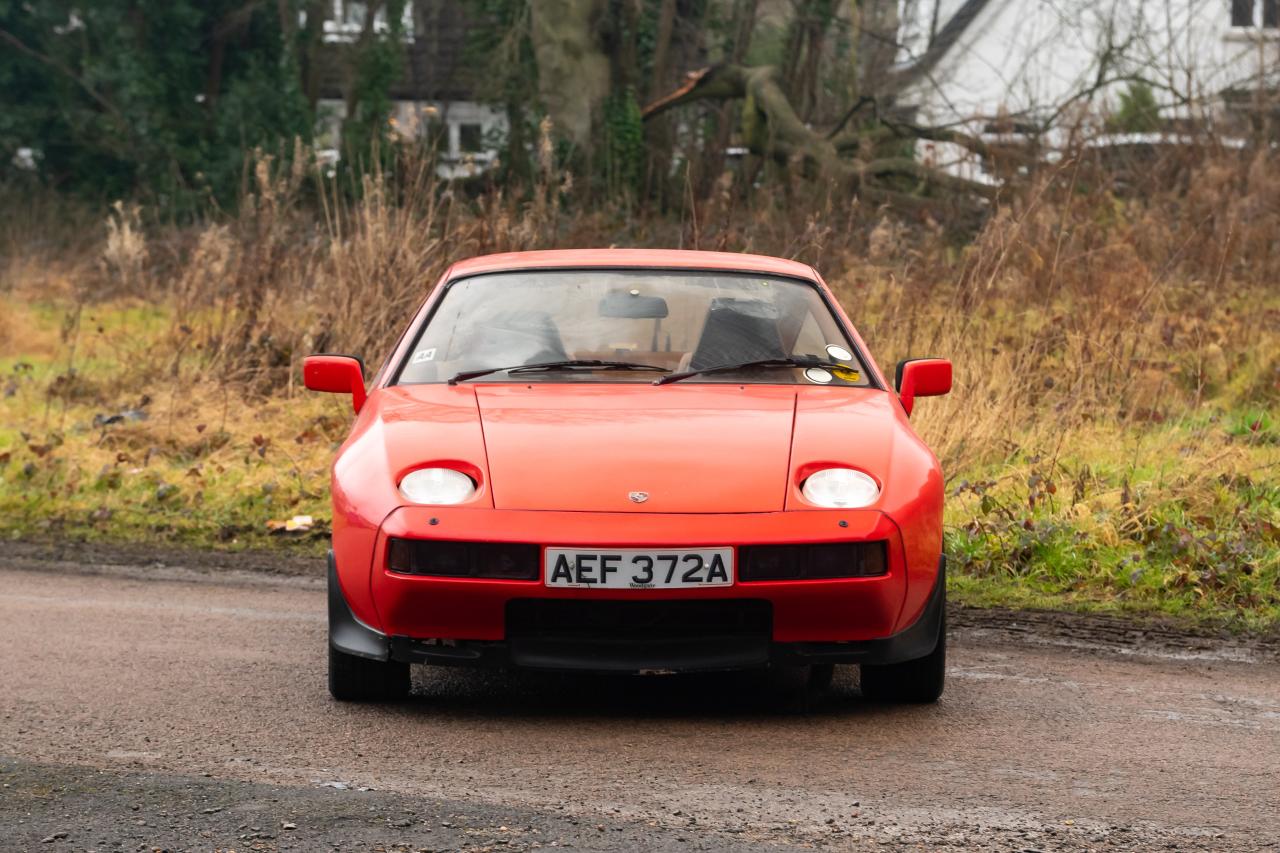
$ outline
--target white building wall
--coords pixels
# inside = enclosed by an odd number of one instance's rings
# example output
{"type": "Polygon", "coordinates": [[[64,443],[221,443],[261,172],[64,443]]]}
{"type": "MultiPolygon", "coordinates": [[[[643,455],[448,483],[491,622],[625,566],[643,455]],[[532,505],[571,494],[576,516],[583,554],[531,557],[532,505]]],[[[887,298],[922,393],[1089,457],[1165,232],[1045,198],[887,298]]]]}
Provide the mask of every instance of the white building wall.
{"type": "MultiPolygon", "coordinates": [[[[962,121],[983,124],[992,118],[1025,116],[1041,121],[1072,101],[1108,109],[1116,104],[1116,93],[1128,84],[1119,79],[1136,74],[1150,81],[1157,98],[1171,115],[1213,108],[1218,94],[1226,87],[1254,88],[1263,74],[1273,81],[1280,58],[1280,31],[1274,28],[1238,28],[1231,25],[1231,0],[991,0],[929,77],[915,85],[902,101],[919,105],[921,123],[942,125],[962,121]],[[1077,97],[1096,87],[1099,79],[1115,81],[1082,100],[1077,97]]],[[[925,46],[927,35],[918,25],[903,53],[919,55],[925,46]]],[[[945,22],[963,0],[940,0],[939,20],[945,22]]],[[[1256,0],[1255,21],[1261,21],[1261,0],[1256,0]]]]}
{"type": "MultiPolygon", "coordinates": [[[[395,101],[391,118],[394,130],[401,135],[414,138],[425,136],[432,127],[443,125],[445,132],[437,169],[439,177],[451,179],[477,174],[492,165],[497,157],[497,144],[508,133],[506,113],[485,104],[468,101],[395,101]]],[[[344,101],[321,99],[317,105],[320,116],[316,144],[332,159],[339,157],[342,124],[345,119],[346,107],[344,101]]]]}

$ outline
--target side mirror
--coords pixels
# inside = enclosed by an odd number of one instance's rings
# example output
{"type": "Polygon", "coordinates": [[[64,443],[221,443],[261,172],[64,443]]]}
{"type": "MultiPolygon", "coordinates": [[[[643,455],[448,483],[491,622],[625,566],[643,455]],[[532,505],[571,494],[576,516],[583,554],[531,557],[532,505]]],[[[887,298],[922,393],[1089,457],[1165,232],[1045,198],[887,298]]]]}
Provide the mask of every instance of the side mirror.
{"type": "Polygon", "coordinates": [[[358,413],[366,400],[366,393],[362,363],[358,358],[340,355],[315,355],[304,358],[303,373],[305,388],[316,391],[351,394],[354,412],[358,413]]]}
{"type": "Polygon", "coordinates": [[[915,398],[919,397],[944,395],[950,392],[952,385],[952,365],[950,360],[931,358],[905,360],[898,363],[895,376],[895,385],[904,409],[909,416],[912,412],[915,398]]]}

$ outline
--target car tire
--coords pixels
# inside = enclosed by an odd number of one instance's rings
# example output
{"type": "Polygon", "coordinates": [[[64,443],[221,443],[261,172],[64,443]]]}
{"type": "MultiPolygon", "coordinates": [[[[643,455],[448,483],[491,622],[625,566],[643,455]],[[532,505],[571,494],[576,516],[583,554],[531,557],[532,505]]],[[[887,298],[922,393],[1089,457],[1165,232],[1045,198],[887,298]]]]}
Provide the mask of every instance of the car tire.
{"type": "Polygon", "coordinates": [[[410,689],[410,675],[409,664],[395,661],[380,661],[339,652],[331,646],[329,650],[328,683],[330,692],[333,698],[340,701],[363,702],[383,702],[400,700],[408,696],[410,689]]]}
{"type": "Polygon", "coordinates": [[[939,635],[934,650],[923,657],[894,664],[882,665],[861,665],[860,670],[860,686],[863,697],[872,701],[923,704],[936,702],[943,692],[945,677],[946,639],[945,614],[939,627],[939,635]]]}

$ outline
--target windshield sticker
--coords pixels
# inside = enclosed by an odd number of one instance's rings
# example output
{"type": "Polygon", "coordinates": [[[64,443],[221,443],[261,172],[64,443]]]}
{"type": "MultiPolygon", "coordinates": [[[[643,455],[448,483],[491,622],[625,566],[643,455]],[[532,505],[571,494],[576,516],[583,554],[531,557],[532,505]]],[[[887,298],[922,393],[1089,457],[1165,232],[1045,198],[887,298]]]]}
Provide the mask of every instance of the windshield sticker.
{"type": "Polygon", "coordinates": [[[852,353],[843,347],[838,345],[830,344],[825,348],[828,355],[833,359],[837,361],[846,361],[852,359],[852,353]]]}
{"type": "Polygon", "coordinates": [[[820,384],[825,384],[830,383],[833,377],[831,373],[824,369],[820,368],[808,368],[803,374],[809,381],[820,384]]]}
{"type": "Polygon", "coordinates": [[[849,368],[834,368],[830,371],[835,377],[847,382],[857,382],[860,377],[860,373],[856,370],[849,368]]]}
{"type": "Polygon", "coordinates": [[[436,348],[433,347],[419,351],[414,355],[411,361],[412,364],[416,364],[431,361],[435,358],[436,352],[436,348]]]}

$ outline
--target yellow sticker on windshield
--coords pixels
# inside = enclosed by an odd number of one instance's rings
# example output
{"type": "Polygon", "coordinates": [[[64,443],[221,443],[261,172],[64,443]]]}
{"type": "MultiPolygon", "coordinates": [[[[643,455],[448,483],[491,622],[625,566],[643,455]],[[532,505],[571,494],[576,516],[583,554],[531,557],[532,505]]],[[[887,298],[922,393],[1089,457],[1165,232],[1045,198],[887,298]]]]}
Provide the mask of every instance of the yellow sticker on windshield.
{"type": "Polygon", "coordinates": [[[851,382],[856,382],[860,379],[860,375],[859,371],[849,368],[836,368],[834,367],[829,370],[834,376],[844,381],[851,382]]]}

